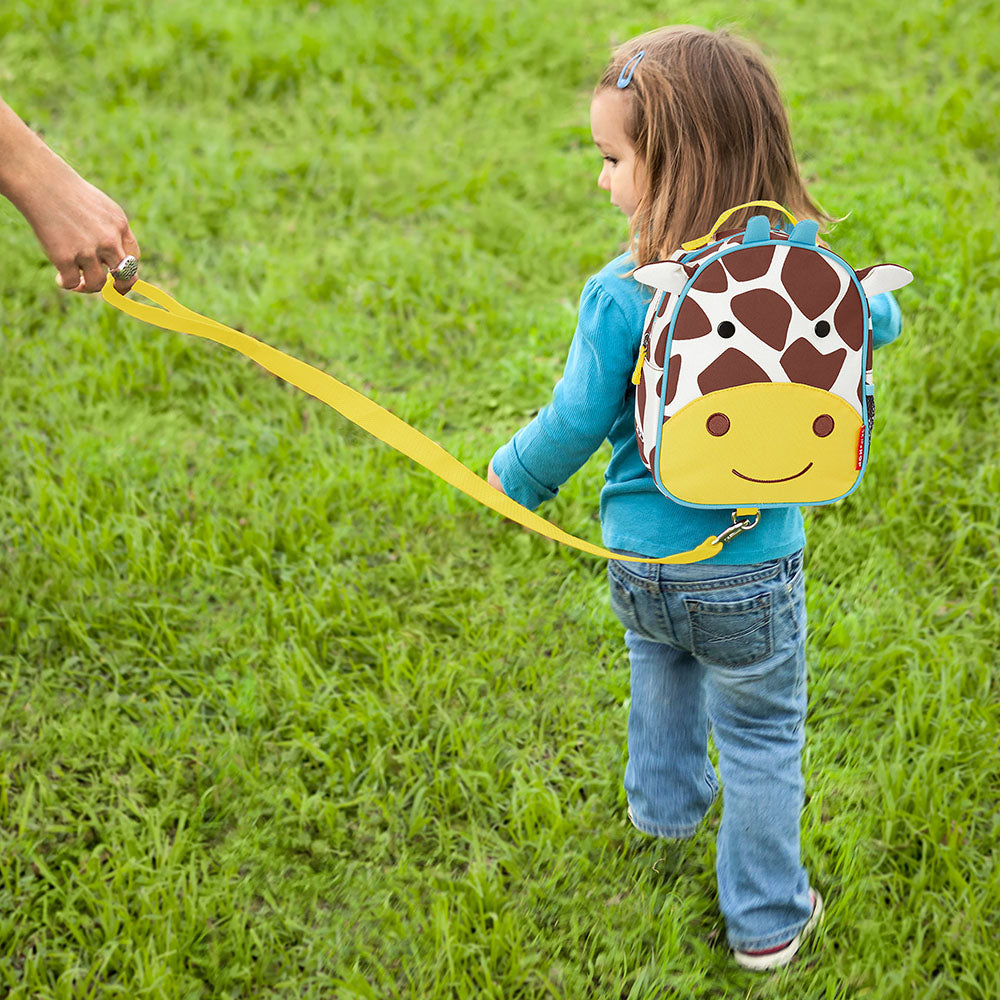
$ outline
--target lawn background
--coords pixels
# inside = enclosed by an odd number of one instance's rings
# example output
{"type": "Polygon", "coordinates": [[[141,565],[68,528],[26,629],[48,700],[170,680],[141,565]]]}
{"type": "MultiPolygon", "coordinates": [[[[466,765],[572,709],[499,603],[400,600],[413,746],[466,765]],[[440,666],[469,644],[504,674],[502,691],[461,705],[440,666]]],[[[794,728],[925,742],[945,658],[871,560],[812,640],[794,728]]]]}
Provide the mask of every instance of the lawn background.
{"type": "MultiPolygon", "coordinates": [[[[917,277],[900,293],[905,335],[877,356],[878,420],[871,470],[857,495],[807,515],[810,691],[804,860],[829,904],[823,933],[791,969],[765,977],[737,970],[726,951],[713,880],[715,809],[699,838],[679,848],[641,836],[626,821],[622,786],[629,673],[620,628],[607,607],[603,564],[507,525],[325,409],[223,348],[145,327],[88,298],[61,293],[28,227],[7,202],[0,203],[0,989],[13,998],[717,998],[983,998],[1000,996],[997,569],[1000,477],[999,5],[981,0],[687,2],[674,4],[425,0],[408,4],[36,1],[0,7],[0,93],[61,154],[126,208],[143,250],[142,274],[193,307],[322,367],[390,408],[482,473],[492,451],[545,402],[561,370],[583,281],[619,250],[625,224],[599,189],[587,118],[590,90],[614,43],[669,21],[733,26],[763,44],[784,86],[802,167],[822,205],[845,219],[830,239],[857,266],[892,259],[917,277]]],[[[543,511],[563,527],[596,540],[602,450],[543,511]]]]}

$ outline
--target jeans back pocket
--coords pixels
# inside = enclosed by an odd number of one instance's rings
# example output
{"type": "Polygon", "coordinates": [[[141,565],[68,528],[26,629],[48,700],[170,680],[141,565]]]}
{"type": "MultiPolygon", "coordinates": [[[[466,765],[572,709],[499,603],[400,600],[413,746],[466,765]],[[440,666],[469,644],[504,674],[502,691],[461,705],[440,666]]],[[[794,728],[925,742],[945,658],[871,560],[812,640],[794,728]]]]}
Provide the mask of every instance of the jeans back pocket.
{"type": "Polygon", "coordinates": [[[769,593],[738,601],[704,601],[691,598],[683,598],[691,629],[692,653],[700,660],[708,664],[730,667],[748,666],[765,659],[772,654],[774,647],[771,616],[771,598],[769,593]]]}

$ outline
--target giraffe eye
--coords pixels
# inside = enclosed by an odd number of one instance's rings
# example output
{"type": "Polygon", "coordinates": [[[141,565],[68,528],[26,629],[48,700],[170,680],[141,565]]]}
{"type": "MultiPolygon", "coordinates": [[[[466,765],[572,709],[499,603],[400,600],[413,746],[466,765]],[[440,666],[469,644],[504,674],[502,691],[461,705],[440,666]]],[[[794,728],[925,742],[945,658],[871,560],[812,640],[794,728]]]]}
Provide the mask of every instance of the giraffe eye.
{"type": "Polygon", "coordinates": [[[719,323],[717,331],[720,336],[724,338],[731,338],[735,333],[736,327],[730,320],[726,320],[719,323]]]}
{"type": "Polygon", "coordinates": [[[818,337],[824,337],[828,335],[831,328],[829,322],[821,320],[815,324],[815,332],[818,337]]]}

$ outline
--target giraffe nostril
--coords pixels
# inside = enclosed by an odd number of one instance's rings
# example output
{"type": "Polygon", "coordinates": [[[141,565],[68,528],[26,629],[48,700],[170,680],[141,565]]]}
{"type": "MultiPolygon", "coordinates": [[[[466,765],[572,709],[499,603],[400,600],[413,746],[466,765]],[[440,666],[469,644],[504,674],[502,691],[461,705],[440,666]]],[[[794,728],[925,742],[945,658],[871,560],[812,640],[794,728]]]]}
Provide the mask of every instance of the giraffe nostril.
{"type": "Polygon", "coordinates": [[[707,430],[711,435],[719,437],[723,436],[729,431],[731,424],[729,419],[724,413],[715,413],[709,417],[706,423],[707,430]]]}
{"type": "Polygon", "coordinates": [[[834,419],[829,414],[821,414],[814,422],[812,428],[815,435],[822,438],[828,436],[833,432],[835,425],[834,419]]]}

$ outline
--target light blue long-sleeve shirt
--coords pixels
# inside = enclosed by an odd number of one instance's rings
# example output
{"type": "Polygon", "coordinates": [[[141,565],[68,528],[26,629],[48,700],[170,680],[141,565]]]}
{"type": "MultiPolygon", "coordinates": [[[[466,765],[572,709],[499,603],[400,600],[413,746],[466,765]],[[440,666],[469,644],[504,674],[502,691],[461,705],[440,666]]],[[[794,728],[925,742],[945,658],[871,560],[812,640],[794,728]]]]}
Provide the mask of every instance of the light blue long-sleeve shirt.
{"type": "MultiPolygon", "coordinates": [[[[635,388],[630,381],[638,355],[643,323],[650,298],[646,288],[627,275],[634,262],[624,253],[588,280],[582,292],[578,320],[563,376],[554,389],[552,401],[495,454],[492,465],[507,495],[531,509],[557,494],[559,486],[581,467],[606,438],[613,447],[599,504],[604,545],[611,549],[630,551],[654,558],[691,549],[730,525],[730,511],[685,507],[661,494],[639,456],[634,427],[635,388]]],[[[736,537],[711,561],[721,564],[749,564],[786,556],[804,546],[804,527],[800,507],[762,509],[759,526],[736,537]]],[[[874,347],[878,348],[898,337],[901,329],[901,314],[893,295],[886,293],[870,298],[874,347]]]]}

